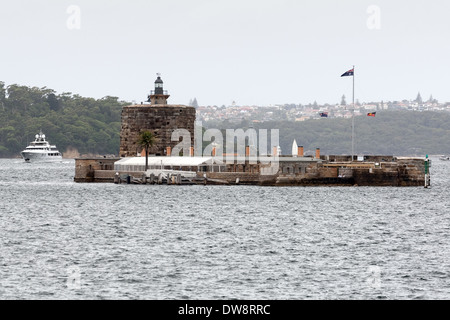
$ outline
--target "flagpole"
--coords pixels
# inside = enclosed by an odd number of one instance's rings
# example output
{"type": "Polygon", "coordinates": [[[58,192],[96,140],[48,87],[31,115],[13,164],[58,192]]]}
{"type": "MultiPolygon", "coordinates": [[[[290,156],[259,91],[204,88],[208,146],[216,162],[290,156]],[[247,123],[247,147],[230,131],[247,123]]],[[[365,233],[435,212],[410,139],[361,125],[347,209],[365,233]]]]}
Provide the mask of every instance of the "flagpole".
{"type": "Polygon", "coordinates": [[[353,106],[352,117],[352,163],[354,160],[354,145],[355,127],[354,121],[355,105],[355,69],[354,71],[355,66],[353,66],[353,89],[352,102],[353,106]]]}

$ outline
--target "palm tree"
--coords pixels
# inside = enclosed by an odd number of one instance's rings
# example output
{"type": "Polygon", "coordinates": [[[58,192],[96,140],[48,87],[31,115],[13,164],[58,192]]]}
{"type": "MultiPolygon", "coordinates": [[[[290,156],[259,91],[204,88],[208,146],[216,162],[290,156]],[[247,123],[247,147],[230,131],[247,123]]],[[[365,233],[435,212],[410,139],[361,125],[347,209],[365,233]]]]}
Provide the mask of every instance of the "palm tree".
{"type": "Polygon", "coordinates": [[[148,169],[148,156],[150,148],[156,143],[156,139],[154,135],[154,134],[149,131],[144,131],[142,132],[141,132],[138,140],[138,144],[145,149],[146,162],[145,163],[145,171],[149,170],[148,169]]]}

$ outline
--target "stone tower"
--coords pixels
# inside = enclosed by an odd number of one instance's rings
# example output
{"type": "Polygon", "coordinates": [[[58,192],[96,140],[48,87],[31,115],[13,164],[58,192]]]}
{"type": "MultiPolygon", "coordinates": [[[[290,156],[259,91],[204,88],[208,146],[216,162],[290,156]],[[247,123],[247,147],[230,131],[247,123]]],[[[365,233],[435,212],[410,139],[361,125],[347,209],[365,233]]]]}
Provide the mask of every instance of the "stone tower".
{"type": "Polygon", "coordinates": [[[156,143],[149,153],[158,156],[162,156],[166,155],[167,146],[173,149],[180,141],[171,141],[173,131],[177,129],[185,129],[189,131],[191,135],[191,146],[194,146],[194,127],[196,115],[195,108],[182,105],[171,105],[167,104],[167,100],[170,96],[163,88],[163,82],[159,74],[155,83],[155,90],[151,90],[148,100],[151,104],[132,105],[124,107],[122,111],[122,121],[120,137],[120,157],[134,157],[142,153],[142,148],[137,142],[142,131],[150,131],[156,136],[156,143]]]}

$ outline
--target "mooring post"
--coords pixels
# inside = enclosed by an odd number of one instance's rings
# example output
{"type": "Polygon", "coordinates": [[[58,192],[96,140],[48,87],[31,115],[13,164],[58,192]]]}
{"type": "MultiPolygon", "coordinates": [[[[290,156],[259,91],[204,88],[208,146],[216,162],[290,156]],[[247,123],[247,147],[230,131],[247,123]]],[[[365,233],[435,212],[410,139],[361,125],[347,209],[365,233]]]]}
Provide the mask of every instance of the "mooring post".
{"type": "Polygon", "coordinates": [[[428,155],[426,155],[425,164],[424,162],[425,172],[425,188],[429,188],[431,185],[430,170],[431,164],[431,160],[430,160],[428,155]]]}

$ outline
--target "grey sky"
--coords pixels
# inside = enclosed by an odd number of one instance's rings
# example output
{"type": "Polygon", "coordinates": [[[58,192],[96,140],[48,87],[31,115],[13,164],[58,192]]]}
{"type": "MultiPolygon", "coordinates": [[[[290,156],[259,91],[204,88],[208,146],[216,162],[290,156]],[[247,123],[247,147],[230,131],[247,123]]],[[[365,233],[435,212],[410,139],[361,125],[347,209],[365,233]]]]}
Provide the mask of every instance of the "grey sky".
{"type": "Polygon", "coordinates": [[[170,102],[186,104],[195,96],[201,105],[230,105],[234,99],[239,105],[265,105],[281,103],[338,103],[344,93],[351,100],[351,77],[340,78],[341,74],[356,65],[356,98],[362,101],[398,100],[415,97],[419,91],[426,100],[431,95],[441,101],[450,101],[450,90],[448,81],[450,77],[450,0],[379,1],[375,0],[319,0],[311,1],[289,0],[86,0],[18,0],[10,1],[0,0],[1,53],[1,81],[39,87],[47,86],[61,93],[66,91],[97,98],[110,95],[126,100],[144,101],[155,80],[157,71],[161,73],[167,89],[171,95],[170,102]],[[80,28],[69,29],[66,23],[75,16],[67,12],[70,4],[80,8],[80,28]],[[373,10],[368,12],[369,8],[380,8],[380,25],[373,10]]]}

